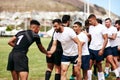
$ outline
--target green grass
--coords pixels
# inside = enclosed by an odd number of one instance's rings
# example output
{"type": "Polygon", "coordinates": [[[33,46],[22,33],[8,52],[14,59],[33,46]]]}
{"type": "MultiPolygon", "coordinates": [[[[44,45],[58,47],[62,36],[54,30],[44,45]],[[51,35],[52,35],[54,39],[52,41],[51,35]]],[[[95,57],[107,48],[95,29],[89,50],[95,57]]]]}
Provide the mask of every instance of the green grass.
{"type": "MultiPolygon", "coordinates": [[[[29,61],[29,71],[30,69],[29,74],[29,80],[44,80],[45,73],[47,66],[46,68],[46,64],[45,55],[40,52],[35,43],[34,44],[33,43],[29,49],[28,55],[29,61]]],[[[12,80],[11,74],[10,72],[6,70],[7,63],[9,52],[10,52],[12,48],[10,46],[9,47],[7,43],[10,38],[9,37],[5,38],[7,37],[0,37],[0,80],[12,80]]],[[[44,45],[46,49],[49,43],[50,39],[51,38],[41,38],[41,43],[42,41],[43,47],[44,45]]],[[[115,78],[114,74],[111,73],[110,75],[111,75],[110,77],[105,80],[115,80],[115,78]]],[[[67,76],[69,78],[71,74],[71,66],[70,66],[67,76]]],[[[54,70],[52,74],[51,80],[54,80],[54,70]]],[[[95,76],[93,76],[93,80],[97,80],[95,76]]]]}

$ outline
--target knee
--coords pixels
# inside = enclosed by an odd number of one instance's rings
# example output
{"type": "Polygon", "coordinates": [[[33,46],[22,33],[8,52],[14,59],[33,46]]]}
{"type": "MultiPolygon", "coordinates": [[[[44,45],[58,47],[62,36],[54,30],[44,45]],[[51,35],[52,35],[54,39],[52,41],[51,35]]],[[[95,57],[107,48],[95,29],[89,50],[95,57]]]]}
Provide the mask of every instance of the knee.
{"type": "Polygon", "coordinates": [[[65,69],[61,69],[61,73],[66,73],[68,71],[65,69]]]}

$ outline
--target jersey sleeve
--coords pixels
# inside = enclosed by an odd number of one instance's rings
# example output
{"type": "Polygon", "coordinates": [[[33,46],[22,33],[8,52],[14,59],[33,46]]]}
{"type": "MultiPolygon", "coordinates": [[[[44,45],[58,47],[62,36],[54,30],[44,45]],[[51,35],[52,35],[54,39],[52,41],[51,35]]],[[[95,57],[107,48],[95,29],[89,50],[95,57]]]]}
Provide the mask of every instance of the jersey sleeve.
{"type": "Polygon", "coordinates": [[[77,36],[75,32],[74,33],[73,29],[69,29],[68,31],[69,35],[72,39],[76,37],[77,36]]]}
{"type": "Polygon", "coordinates": [[[117,34],[117,28],[115,27],[113,27],[112,33],[115,34],[117,34]]]}
{"type": "Polygon", "coordinates": [[[34,40],[36,43],[37,44],[41,44],[41,40],[39,36],[40,35],[34,35],[34,40]]]}
{"type": "Polygon", "coordinates": [[[107,34],[107,28],[104,26],[102,26],[102,34],[104,34],[102,35],[107,34]]]}
{"type": "Polygon", "coordinates": [[[53,36],[53,40],[57,40],[57,33],[55,32],[53,36]]]}
{"type": "Polygon", "coordinates": [[[86,34],[82,33],[80,36],[78,35],[79,40],[82,42],[86,42],[88,39],[86,34]]]}

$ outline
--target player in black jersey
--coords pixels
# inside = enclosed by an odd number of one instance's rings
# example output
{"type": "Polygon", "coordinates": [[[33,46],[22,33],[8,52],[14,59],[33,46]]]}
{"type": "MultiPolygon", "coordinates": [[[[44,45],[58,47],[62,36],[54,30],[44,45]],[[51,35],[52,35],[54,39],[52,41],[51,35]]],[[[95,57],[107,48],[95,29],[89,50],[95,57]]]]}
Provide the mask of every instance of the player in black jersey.
{"type": "Polygon", "coordinates": [[[40,24],[39,22],[35,20],[31,20],[30,25],[30,30],[25,30],[18,33],[9,40],[8,44],[13,47],[13,48],[9,55],[8,61],[7,70],[11,71],[12,76],[13,80],[19,80],[20,77],[20,80],[27,80],[28,78],[29,67],[28,66],[28,58],[26,54],[27,54],[28,50],[28,49],[33,42],[36,42],[37,47],[38,45],[39,50],[45,54],[47,54],[47,52],[44,47],[43,47],[38,34],[37,33],[39,32],[40,28],[40,24]]]}

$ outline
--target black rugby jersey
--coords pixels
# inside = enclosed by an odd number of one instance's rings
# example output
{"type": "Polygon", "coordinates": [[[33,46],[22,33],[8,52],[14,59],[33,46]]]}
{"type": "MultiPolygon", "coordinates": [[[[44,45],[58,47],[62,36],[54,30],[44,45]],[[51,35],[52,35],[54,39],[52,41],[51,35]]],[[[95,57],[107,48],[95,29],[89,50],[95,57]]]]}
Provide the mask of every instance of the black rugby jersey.
{"type": "Polygon", "coordinates": [[[30,45],[34,42],[36,42],[36,44],[41,44],[40,38],[38,34],[35,33],[31,30],[24,30],[26,31],[21,31],[19,32],[15,35],[16,39],[14,49],[13,47],[13,52],[14,50],[17,51],[26,51],[27,52],[30,45]]]}

